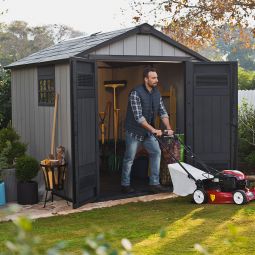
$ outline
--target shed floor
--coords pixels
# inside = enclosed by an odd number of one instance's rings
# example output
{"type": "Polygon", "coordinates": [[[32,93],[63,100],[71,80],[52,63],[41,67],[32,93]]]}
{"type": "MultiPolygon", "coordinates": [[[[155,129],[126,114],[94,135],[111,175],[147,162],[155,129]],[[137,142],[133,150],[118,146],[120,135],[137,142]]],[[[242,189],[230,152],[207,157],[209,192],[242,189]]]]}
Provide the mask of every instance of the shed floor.
{"type": "MultiPolygon", "coordinates": [[[[131,185],[135,190],[135,192],[131,194],[123,194],[121,191],[121,173],[120,171],[112,173],[108,172],[102,171],[100,175],[100,195],[98,201],[105,201],[118,199],[130,197],[140,196],[147,195],[151,194],[148,183],[149,183],[149,177],[145,178],[131,177],[131,185]]],[[[173,188],[170,185],[169,188],[168,192],[172,192],[173,188]]]]}

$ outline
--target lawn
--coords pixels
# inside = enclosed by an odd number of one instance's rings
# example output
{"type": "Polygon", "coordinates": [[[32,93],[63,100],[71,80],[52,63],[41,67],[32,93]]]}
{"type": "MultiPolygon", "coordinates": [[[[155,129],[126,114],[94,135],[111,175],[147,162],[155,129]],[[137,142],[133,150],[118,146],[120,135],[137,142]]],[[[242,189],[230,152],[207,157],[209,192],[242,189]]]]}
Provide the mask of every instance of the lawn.
{"type": "MultiPolygon", "coordinates": [[[[146,254],[199,254],[194,248],[194,244],[198,243],[208,250],[212,254],[254,254],[255,246],[255,201],[241,207],[234,204],[228,205],[198,205],[191,203],[191,197],[182,198],[169,199],[160,201],[132,203],[109,208],[97,209],[91,211],[41,219],[34,221],[33,226],[34,234],[40,237],[42,241],[40,245],[43,248],[49,247],[60,240],[70,241],[68,250],[75,254],[80,254],[80,248],[84,241],[85,236],[102,232],[106,234],[107,240],[115,247],[120,247],[120,240],[127,237],[133,245],[133,250],[134,254],[148,255],[146,254]],[[160,233],[163,228],[166,236],[160,238],[160,233]]],[[[10,222],[0,223],[0,251],[4,249],[4,242],[13,237],[14,225],[10,222]]]]}

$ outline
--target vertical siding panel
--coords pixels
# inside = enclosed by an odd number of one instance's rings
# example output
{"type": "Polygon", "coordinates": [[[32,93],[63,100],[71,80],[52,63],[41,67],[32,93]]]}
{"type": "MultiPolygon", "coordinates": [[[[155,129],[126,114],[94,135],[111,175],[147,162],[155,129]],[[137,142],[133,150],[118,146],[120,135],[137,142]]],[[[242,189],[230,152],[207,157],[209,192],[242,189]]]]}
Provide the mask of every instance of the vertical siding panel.
{"type": "Polygon", "coordinates": [[[124,41],[122,40],[115,43],[111,44],[110,45],[110,55],[124,55],[124,41]]]}
{"type": "Polygon", "coordinates": [[[174,48],[174,56],[187,56],[186,53],[176,48],[174,48]]]}
{"type": "Polygon", "coordinates": [[[66,111],[67,122],[66,124],[67,128],[67,132],[66,137],[67,135],[66,154],[66,158],[68,163],[67,178],[67,193],[69,197],[73,197],[72,190],[73,185],[72,176],[72,167],[71,148],[71,115],[70,92],[70,66],[68,65],[66,65],[64,71],[66,79],[64,84],[66,88],[66,97],[67,95],[65,102],[66,102],[65,113],[66,111]]]}
{"type": "Polygon", "coordinates": [[[50,131],[52,127],[53,123],[53,119],[50,118],[51,114],[51,109],[52,107],[46,106],[48,107],[44,107],[44,123],[46,124],[44,128],[44,138],[43,138],[45,142],[44,145],[44,155],[43,157],[47,156],[50,152],[51,147],[50,145],[51,137],[51,133],[50,131]]]}
{"type": "Polygon", "coordinates": [[[150,51],[150,45],[149,36],[145,35],[137,35],[137,55],[144,55],[148,56],[150,51]]]}
{"type": "Polygon", "coordinates": [[[109,45],[100,49],[96,50],[96,55],[101,55],[99,54],[104,55],[109,55],[110,53],[110,49],[109,45]]]}
{"type": "Polygon", "coordinates": [[[17,113],[16,116],[17,116],[16,121],[16,125],[15,129],[20,135],[20,130],[21,122],[20,120],[21,116],[18,110],[18,109],[20,110],[21,109],[20,105],[21,101],[21,88],[20,90],[21,85],[20,82],[21,84],[20,77],[20,70],[19,70],[17,71],[16,72],[16,93],[17,91],[16,103],[17,107],[16,108],[17,113]]]}
{"type": "Polygon", "coordinates": [[[38,100],[38,79],[37,68],[34,69],[34,74],[33,78],[34,82],[34,106],[35,112],[34,110],[35,122],[35,153],[37,158],[39,159],[40,157],[40,121],[39,111],[38,100]]]}
{"type": "Polygon", "coordinates": [[[34,91],[35,87],[34,80],[34,69],[31,69],[29,73],[29,91],[30,105],[29,109],[30,123],[29,122],[30,130],[30,152],[32,156],[35,156],[35,118],[35,104],[34,91]]]}
{"type": "Polygon", "coordinates": [[[67,123],[67,157],[71,162],[71,112],[70,95],[70,70],[68,65],[67,64],[65,68],[66,80],[65,84],[67,93],[66,103],[66,107],[67,123]]]}
{"type": "Polygon", "coordinates": [[[17,117],[16,113],[17,113],[16,109],[17,105],[16,103],[17,97],[17,74],[14,70],[11,74],[11,91],[12,107],[12,125],[15,129],[16,125],[17,121],[16,122],[17,117]]]}
{"type": "Polygon", "coordinates": [[[21,112],[20,110],[21,118],[21,131],[22,141],[25,142],[26,142],[26,123],[25,119],[26,111],[26,107],[25,96],[26,98],[25,91],[25,71],[26,70],[22,69],[21,74],[21,105],[21,112]]]}
{"type": "Polygon", "coordinates": [[[136,55],[137,49],[136,35],[134,35],[129,37],[125,39],[124,40],[124,55],[136,55]]]}
{"type": "Polygon", "coordinates": [[[29,115],[30,100],[31,100],[29,96],[29,77],[30,73],[28,69],[25,69],[24,72],[24,93],[25,93],[24,97],[25,113],[24,111],[25,131],[25,141],[28,145],[28,151],[27,151],[30,155],[31,151],[31,145],[30,134],[32,126],[31,128],[30,124],[30,113],[29,115]]]}
{"type": "Polygon", "coordinates": [[[150,56],[162,56],[162,40],[159,39],[153,36],[148,37],[150,38],[150,47],[149,52],[150,50],[150,56]]]}
{"type": "Polygon", "coordinates": [[[162,44],[162,55],[165,56],[174,56],[174,47],[164,42],[162,44]]]}
{"type": "Polygon", "coordinates": [[[61,100],[59,105],[60,107],[61,119],[61,123],[63,123],[60,128],[61,130],[62,138],[61,145],[63,145],[66,149],[67,143],[67,121],[66,102],[67,96],[66,87],[65,68],[66,67],[62,65],[60,68],[61,68],[60,77],[60,82],[61,100]]]}

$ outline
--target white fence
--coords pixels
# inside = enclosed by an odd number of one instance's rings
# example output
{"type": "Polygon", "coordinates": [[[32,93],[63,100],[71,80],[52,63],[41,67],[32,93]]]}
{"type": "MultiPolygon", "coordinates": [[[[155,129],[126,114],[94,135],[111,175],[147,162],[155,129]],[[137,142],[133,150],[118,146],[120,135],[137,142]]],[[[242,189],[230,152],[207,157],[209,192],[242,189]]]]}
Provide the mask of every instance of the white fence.
{"type": "Polygon", "coordinates": [[[247,101],[249,105],[253,106],[254,109],[255,107],[255,90],[238,90],[238,105],[240,106],[243,99],[247,99],[245,100],[247,101]]]}

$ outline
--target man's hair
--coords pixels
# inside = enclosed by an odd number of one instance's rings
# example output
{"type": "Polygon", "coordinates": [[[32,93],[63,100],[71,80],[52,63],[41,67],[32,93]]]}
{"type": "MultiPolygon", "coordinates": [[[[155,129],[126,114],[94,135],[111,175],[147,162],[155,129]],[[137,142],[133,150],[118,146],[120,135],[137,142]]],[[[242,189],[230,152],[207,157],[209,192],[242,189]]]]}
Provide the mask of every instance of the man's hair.
{"type": "Polygon", "coordinates": [[[156,69],[152,67],[145,67],[143,71],[143,80],[146,76],[148,79],[148,73],[151,72],[156,72],[156,69]]]}

